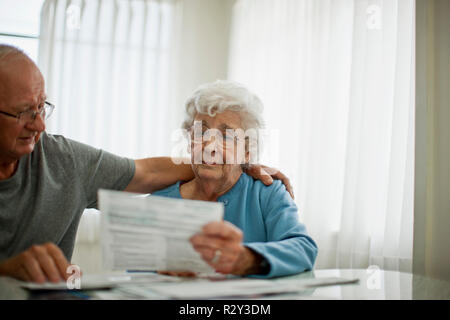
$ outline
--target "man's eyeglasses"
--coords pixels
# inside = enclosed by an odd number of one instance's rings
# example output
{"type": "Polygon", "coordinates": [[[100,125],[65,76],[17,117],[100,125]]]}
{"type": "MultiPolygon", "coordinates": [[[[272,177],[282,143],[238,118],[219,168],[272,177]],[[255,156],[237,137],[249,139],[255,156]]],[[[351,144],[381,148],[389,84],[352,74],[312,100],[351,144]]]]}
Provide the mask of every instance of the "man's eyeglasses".
{"type": "Polygon", "coordinates": [[[16,118],[18,123],[19,122],[24,124],[27,123],[31,123],[35,120],[37,115],[39,114],[41,116],[43,120],[47,120],[51,115],[55,107],[52,103],[45,101],[43,106],[39,111],[29,110],[20,113],[16,115],[2,111],[0,111],[0,114],[16,118]]]}

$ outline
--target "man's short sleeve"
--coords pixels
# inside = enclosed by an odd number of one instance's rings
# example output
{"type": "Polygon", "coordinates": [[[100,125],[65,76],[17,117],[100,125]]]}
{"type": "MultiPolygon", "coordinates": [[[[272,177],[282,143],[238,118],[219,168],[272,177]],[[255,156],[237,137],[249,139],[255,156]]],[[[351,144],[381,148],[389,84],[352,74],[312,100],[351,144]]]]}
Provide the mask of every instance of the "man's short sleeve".
{"type": "Polygon", "coordinates": [[[118,156],[103,150],[69,139],[63,138],[72,155],[76,172],[84,189],[88,208],[95,208],[97,205],[97,191],[102,188],[104,189],[121,190],[126,188],[134,176],[135,170],[135,165],[134,160],[127,158],[118,156]]]}

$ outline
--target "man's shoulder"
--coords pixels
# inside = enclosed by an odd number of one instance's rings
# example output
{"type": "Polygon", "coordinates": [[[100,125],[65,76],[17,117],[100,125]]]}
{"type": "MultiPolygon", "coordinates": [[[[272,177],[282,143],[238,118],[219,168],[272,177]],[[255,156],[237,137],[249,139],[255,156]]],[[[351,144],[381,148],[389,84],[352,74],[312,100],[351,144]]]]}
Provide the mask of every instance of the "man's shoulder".
{"type": "Polygon", "coordinates": [[[65,137],[66,136],[55,134],[51,134],[44,131],[37,145],[41,151],[46,153],[46,156],[54,155],[54,153],[58,153],[64,155],[68,155],[77,157],[87,153],[95,153],[100,151],[97,149],[84,143],[73,140],[65,137]]]}
{"type": "Polygon", "coordinates": [[[72,151],[71,144],[71,140],[64,137],[65,136],[51,134],[44,131],[41,135],[38,145],[45,150],[49,149],[51,150],[72,151]]]}
{"type": "Polygon", "coordinates": [[[30,156],[32,166],[42,166],[48,170],[58,171],[62,169],[66,171],[75,167],[74,161],[75,157],[75,153],[69,141],[64,136],[58,135],[54,135],[44,132],[41,135],[39,140],[30,156]]]}

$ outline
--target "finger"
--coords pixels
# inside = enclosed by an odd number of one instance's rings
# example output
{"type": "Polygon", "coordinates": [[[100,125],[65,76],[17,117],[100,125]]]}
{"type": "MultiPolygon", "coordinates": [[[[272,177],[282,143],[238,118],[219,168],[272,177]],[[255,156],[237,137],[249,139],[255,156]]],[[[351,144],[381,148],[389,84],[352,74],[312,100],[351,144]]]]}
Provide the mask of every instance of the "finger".
{"type": "Polygon", "coordinates": [[[201,249],[198,251],[200,254],[202,259],[209,265],[213,268],[215,269],[217,264],[220,264],[220,259],[219,257],[218,261],[213,261],[213,258],[214,254],[209,253],[209,250],[205,249],[201,249]]]}
{"type": "Polygon", "coordinates": [[[256,164],[251,166],[246,170],[246,173],[253,177],[255,179],[260,180],[263,184],[268,185],[272,184],[273,180],[269,173],[264,169],[268,167],[266,167],[259,165],[256,164]]]}
{"type": "Polygon", "coordinates": [[[30,276],[26,270],[23,266],[20,266],[16,272],[15,276],[19,279],[25,281],[29,282],[32,281],[30,276]]]}
{"type": "Polygon", "coordinates": [[[191,244],[195,247],[206,247],[212,250],[214,250],[221,249],[224,245],[225,247],[225,241],[221,238],[202,235],[197,235],[199,236],[192,237],[191,244]]]}
{"type": "Polygon", "coordinates": [[[30,253],[26,253],[24,257],[24,260],[22,265],[29,277],[29,281],[40,283],[44,283],[46,280],[46,278],[38,262],[35,257],[31,254],[30,253]]]}
{"type": "Polygon", "coordinates": [[[204,260],[208,261],[212,261],[216,253],[217,249],[212,249],[208,247],[200,246],[193,247],[201,256],[204,260]]]}
{"type": "Polygon", "coordinates": [[[61,281],[64,277],[60,274],[53,257],[51,254],[51,250],[53,245],[49,244],[45,244],[40,246],[33,246],[31,249],[34,255],[46,277],[46,278],[52,282],[57,282],[61,281]]]}
{"type": "Polygon", "coordinates": [[[285,187],[288,192],[292,198],[293,199],[295,199],[292,185],[291,186],[290,181],[288,178],[284,178],[281,180],[285,187]]]}
{"type": "Polygon", "coordinates": [[[46,278],[52,282],[58,282],[62,279],[59,274],[59,272],[54,261],[53,261],[52,257],[48,255],[47,251],[42,251],[35,255],[38,262],[42,270],[46,277],[46,278]]]}
{"type": "Polygon", "coordinates": [[[295,199],[293,191],[293,188],[288,177],[281,172],[275,169],[271,169],[271,170],[275,170],[277,171],[272,174],[272,177],[278,180],[282,180],[281,181],[292,198],[295,199]]]}
{"type": "Polygon", "coordinates": [[[218,265],[221,265],[225,263],[228,263],[235,264],[239,257],[239,251],[238,249],[234,249],[230,251],[224,251],[220,250],[220,254],[218,256],[217,254],[217,250],[213,250],[207,247],[195,247],[196,251],[200,254],[203,260],[204,260],[212,266],[215,267],[218,265]]]}
{"type": "Polygon", "coordinates": [[[176,276],[176,272],[172,271],[168,271],[164,270],[165,271],[157,271],[158,274],[172,276],[176,276]]]}
{"type": "Polygon", "coordinates": [[[228,262],[224,262],[226,263],[222,263],[219,265],[215,266],[215,271],[219,273],[225,274],[229,274],[233,272],[234,267],[234,263],[228,262]]]}
{"type": "Polygon", "coordinates": [[[266,171],[269,169],[267,168],[260,167],[259,172],[259,174],[258,179],[262,181],[264,185],[270,185],[273,183],[273,179],[270,174],[270,172],[266,171]]]}
{"type": "Polygon", "coordinates": [[[190,277],[188,278],[196,277],[196,273],[195,272],[187,271],[181,271],[183,272],[179,272],[178,275],[178,276],[183,277],[190,277]]]}
{"type": "Polygon", "coordinates": [[[195,251],[204,250],[202,249],[208,250],[214,255],[217,250],[220,250],[224,254],[228,255],[229,254],[237,254],[239,251],[239,245],[242,243],[237,241],[231,240],[225,240],[222,238],[202,236],[195,239],[191,243],[195,251]]]}
{"type": "Polygon", "coordinates": [[[243,234],[241,230],[229,222],[227,221],[217,221],[206,224],[202,229],[202,230],[205,235],[225,238],[234,239],[240,241],[242,240],[243,234]]]}
{"type": "Polygon", "coordinates": [[[270,167],[262,165],[261,167],[264,171],[265,172],[261,174],[267,174],[273,177],[280,175],[284,175],[276,168],[270,167]]]}
{"type": "Polygon", "coordinates": [[[293,187],[289,184],[290,185],[286,185],[286,189],[289,193],[292,198],[292,199],[296,199],[295,198],[293,190],[293,187]]]}
{"type": "Polygon", "coordinates": [[[58,271],[59,275],[62,279],[66,280],[71,276],[67,273],[70,265],[68,261],[65,257],[60,248],[55,245],[51,243],[47,243],[49,244],[46,244],[46,249],[49,254],[52,258],[55,264],[58,271]]]}
{"type": "Polygon", "coordinates": [[[158,274],[173,276],[184,277],[195,277],[196,275],[196,273],[195,272],[187,271],[174,271],[160,270],[162,271],[157,271],[158,274]]]}
{"type": "Polygon", "coordinates": [[[287,186],[287,191],[288,191],[292,199],[295,200],[294,191],[293,193],[293,189],[290,185],[288,188],[287,186]]]}

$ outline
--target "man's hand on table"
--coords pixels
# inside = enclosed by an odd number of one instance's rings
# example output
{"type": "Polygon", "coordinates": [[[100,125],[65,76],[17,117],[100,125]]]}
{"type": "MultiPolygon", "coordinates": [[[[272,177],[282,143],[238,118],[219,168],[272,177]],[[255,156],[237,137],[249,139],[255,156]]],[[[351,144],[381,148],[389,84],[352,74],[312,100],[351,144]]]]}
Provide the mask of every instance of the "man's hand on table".
{"type": "Polygon", "coordinates": [[[47,281],[54,282],[66,281],[70,275],[67,271],[70,264],[67,260],[59,247],[52,243],[47,243],[42,245],[34,245],[25,251],[15,256],[0,263],[0,275],[13,277],[20,280],[32,282],[43,283],[47,281]]]}

